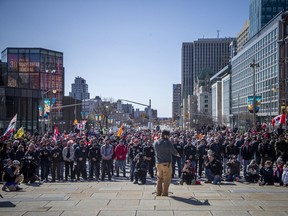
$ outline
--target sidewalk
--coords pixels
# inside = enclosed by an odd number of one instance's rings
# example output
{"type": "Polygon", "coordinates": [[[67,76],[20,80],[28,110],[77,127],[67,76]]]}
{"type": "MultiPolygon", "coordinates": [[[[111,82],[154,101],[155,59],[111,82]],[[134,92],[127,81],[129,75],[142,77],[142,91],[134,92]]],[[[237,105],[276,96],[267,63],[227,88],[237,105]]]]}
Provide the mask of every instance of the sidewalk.
{"type": "Polygon", "coordinates": [[[134,185],[131,181],[115,180],[100,182],[50,183],[27,185],[22,185],[24,190],[20,192],[6,192],[0,191],[4,198],[0,200],[0,215],[3,216],[11,215],[16,216],[20,215],[71,216],[75,215],[114,216],[155,216],[153,215],[178,216],[194,215],[201,216],[225,216],[250,215],[248,216],[265,215],[284,215],[288,216],[288,187],[266,186],[258,186],[258,184],[235,183],[223,183],[220,185],[215,185],[202,183],[202,185],[179,185],[176,181],[171,184],[169,197],[156,197],[155,193],[155,181],[148,179],[147,185],[134,185]]]}

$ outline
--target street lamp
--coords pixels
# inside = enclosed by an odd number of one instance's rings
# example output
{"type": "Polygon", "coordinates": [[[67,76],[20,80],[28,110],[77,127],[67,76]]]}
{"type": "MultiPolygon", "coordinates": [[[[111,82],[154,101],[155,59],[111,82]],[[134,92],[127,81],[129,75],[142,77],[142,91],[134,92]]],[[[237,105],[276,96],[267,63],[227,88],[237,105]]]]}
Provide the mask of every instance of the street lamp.
{"type": "Polygon", "coordinates": [[[256,98],[255,85],[255,68],[261,67],[259,65],[259,63],[256,63],[254,58],[253,61],[250,65],[250,66],[253,70],[253,128],[256,129],[256,100],[255,96],[256,98]]]}

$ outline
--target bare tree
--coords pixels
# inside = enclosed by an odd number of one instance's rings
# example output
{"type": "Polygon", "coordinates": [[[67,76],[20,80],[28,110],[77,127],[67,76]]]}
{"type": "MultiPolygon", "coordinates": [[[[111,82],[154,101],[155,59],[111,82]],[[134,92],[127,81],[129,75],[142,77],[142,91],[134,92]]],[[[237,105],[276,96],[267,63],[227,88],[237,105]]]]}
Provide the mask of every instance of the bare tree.
{"type": "Polygon", "coordinates": [[[101,121],[103,126],[104,125],[107,129],[108,127],[108,121],[109,117],[113,117],[115,114],[117,109],[117,105],[112,98],[104,98],[100,103],[96,104],[95,108],[94,106],[94,111],[95,115],[100,115],[101,117],[101,121]]]}

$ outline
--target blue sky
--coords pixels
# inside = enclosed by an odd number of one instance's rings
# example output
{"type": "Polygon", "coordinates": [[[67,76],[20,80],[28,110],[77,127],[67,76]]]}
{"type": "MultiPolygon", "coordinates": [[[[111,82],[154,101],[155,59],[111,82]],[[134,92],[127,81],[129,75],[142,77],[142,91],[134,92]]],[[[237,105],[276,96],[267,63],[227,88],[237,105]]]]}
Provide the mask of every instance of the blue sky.
{"type": "MultiPolygon", "coordinates": [[[[115,101],[120,98],[147,104],[151,98],[153,109],[158,109],[158,117],[172,117],[172,85],[181,82],[181,47],[183,42],[191,42],[200,38],[216,38],[218,29],[221,37],[235,37],[241,29],[248,18],[249,6],[249,0],[208,0],[204,1],[190,0],[48,0],[0,0],[0,50],[3,51],[7,47],[39,47],[63,52],[64,56],[65,78],[65,95],[68,95],[76,75],[85,78],[89,86],[90,97],[99,96],[103,98],[113,98],[115,101]]],[[[135,105],[135,108],[145,109],[135,105]]]]}

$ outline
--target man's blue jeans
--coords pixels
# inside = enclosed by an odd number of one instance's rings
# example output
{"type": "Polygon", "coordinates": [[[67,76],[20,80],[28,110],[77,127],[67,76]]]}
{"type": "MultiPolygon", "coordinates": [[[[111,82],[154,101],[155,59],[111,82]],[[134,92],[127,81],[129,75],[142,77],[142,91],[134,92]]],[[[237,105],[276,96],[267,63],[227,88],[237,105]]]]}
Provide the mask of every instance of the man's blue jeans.
{"type": "Polygon", "coordinates": [[[206,169],[205,172],[206,178],[214,184],[217,184],[218,182],[221,183],[221,177],[219,175],[215,177],[215,174],[210,170],[212,169],[206,169]]]}

